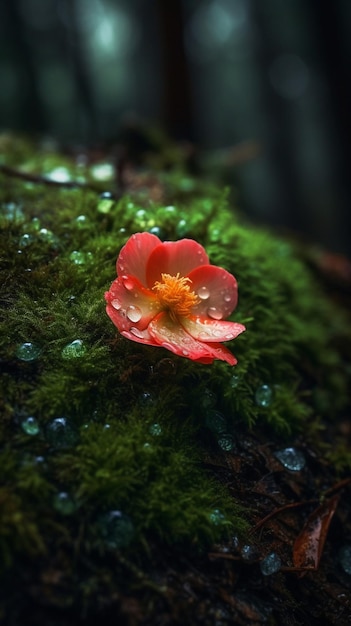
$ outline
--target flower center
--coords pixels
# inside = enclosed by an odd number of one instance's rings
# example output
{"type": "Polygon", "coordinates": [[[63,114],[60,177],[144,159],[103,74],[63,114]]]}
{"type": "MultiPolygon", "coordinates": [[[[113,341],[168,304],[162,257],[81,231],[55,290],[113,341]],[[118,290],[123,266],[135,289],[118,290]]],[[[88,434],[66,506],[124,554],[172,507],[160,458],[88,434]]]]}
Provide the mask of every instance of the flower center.
{"type": "Polygon", "coordinates": [[[176,276],[173,276],[162,272],[162,281],[156,281],[152,289],[156,292],[157,297],[162,307],[166,310],[168,310],[172,319],[176,320],[177,316],[188,316],[192,307],[200,302],[200,300],[196,294],[191,290],[189,285],[192,281],[186,277],[180,277],[178,272],[176,276]]]}

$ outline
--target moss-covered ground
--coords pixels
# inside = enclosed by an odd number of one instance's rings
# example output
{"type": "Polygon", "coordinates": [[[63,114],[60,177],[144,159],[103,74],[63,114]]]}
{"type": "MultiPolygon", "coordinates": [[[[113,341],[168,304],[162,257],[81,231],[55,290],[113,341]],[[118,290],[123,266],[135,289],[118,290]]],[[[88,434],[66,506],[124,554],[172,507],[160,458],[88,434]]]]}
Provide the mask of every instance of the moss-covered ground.
{"type": "MultiPolygon", "coordinates": [[[[26,624],[80,624],[114,612],[131,624],[185,623],[186,612],[198,602],[198,617],[188,623],[282,623],[268,601],[256,601],[257,614],[253,622],[237,605],[255,605],[243,594],[231,598],[240,575],[250,589],[259,564],[273,546],[287,568],[293,564],[280,526],[263,538],[251,535],[253,524],[275,507],[322,498],[335,484],[346,485],[351,463],[349,415],[350,399],[350,320],[348,312],[326,295],[322,285],[302,257],[296,244],[244,223],[222,186],[192,178],[177,157],[167,169],[150,171],[129,166],[120,176],[113,154],[79,153],[64,157],[50,142],[36,144],[5,134],[0,139],[1,362],[0,429],[0,559],[5,595],[0,614],[10,624],[22,624],[27,611],[35,611],[26,624]],[[115,277],[115,261],[122,246],[133,232],[152,231],[165,241],[189,237],[203,244],[212,262],[234,273],[239,283],[239,304],[231,319],[246,325],[247,331],[228,345],[239,360],[235,368],[225,364],[202,365],[176,356],[162,348],[147,347],[121,338],[105,312],[104,294],[115,277]],[[188,560],[207,566],[208,590],[225,572],[227,597],[201,599],[207,587],[200,573],[189,566],[188,560]],[[305,459],[299,472],[283,466],[274,453],[293,446],[305,459]],[[175,613],[176,589],[183,589],[178,617],[175,613]],[[253,549],[253,558],[247,558],[243,545],[253,549]],[[209,552],[217,563],[208,567],[209,552]],[[251,496],[260,492],[261,503],[251,496]],[[218,602],[218,619],[213,611],[218,602]]],[[[303,623],[297,598],[286,591],[287,612],[292,611],[296,623],[303,623]]],[[[351,581],[334,559],[340,594],[351,581]]],[[[300,514],[285,531],[290,539],[305,519],[300,514]]],[[[351,540],[348,531],[340,535],[340,544],[351,540]]]]}

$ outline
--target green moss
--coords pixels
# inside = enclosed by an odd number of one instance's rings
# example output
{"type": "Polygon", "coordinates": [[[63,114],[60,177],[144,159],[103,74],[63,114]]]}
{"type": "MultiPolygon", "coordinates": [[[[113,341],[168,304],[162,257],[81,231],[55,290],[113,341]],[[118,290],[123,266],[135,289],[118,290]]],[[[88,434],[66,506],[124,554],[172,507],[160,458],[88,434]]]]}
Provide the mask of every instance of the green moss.
{"type": "MultiPolygon", "coordinates": [[[[121,510],[132,522],[135,533],[133,545],[147,547],[155,538],[167,544],[205,545],[218,539],[226,532],[244,532],[246,515],[217,480],[202,469],[202,451],[217,445],[218,431],[210,425],[212,411],[219,413],[229,434],[236,435],[248,428],[285,436],[303,429],[315,433],[321,418],[331,421],[348,400],[349,375],[340,347],[350,334],[345,314],[329,302],[292,245],[243,223],[228,205],[227,192],[191,180],[179,169],[156,179],[163,193],[163,203],[150,201],[145,188],[117,200],[101,198],[99,192],[85,187],[61,188],[1,175],[0,199],[1,305],[0,346],[2,357],[0,436],[3,444],[1,497],[6,512],[0,538],[3,562],[8,565],[15,553],[43,554],[48,544],[57,550],[63,539],[73,545],[79,535],[83,551],[106,550],[99,520],[108,511],[121,510]],[[146,347],[120,337],[106,315],[103,295],[115,276],[115,263],[119,250],[133,232],[150,229],[164,239],[194,238],[205,246],[212,263],[224,267],[236,275],[239,285],[239,306],[231,318],[246,325],[248,330],[229,346],[239,360],[236,368],[218,362],[209,367],[178,358],[162,349],[146,347]],[[52,420],[65,417],[75,434],[69,445],[56,445],[48,434],[52,420]],[[53,506],[53,495],[61,490],[70,494],[77,508],[66,521],[53,506]],[[31,362],[18,359],[18,345],[30,341],[40,348],[40,355],[31,362]],[[36,416],[41,432],[35,437],[24,434],[20,425],[23,415],[36,416]],[[257,402],[257,390],[267,384],[272,394],[268,402],[257,402]],[[68,357],[66,347],[79,338],[85,349],[68,357]],[[45,463],[33,462],[35,456],[44,456],[45,463]],[[88,520],[82,530],[79,519],[88,520]]],[[[93,181],[91,166],[82,167],[60,155],[33,150],[28,143],[3,140],[9,166],[43,175],[58,167],[66,167],[71,179],[93,181]]],[[[102,190],[110,184],[95,180],[102,190]]]]}

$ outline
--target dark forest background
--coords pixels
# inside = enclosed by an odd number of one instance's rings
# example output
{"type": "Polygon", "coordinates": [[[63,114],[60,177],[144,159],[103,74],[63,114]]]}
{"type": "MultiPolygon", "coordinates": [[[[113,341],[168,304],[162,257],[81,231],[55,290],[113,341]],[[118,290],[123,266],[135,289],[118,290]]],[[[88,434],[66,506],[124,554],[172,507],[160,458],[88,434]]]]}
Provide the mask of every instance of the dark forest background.
{"type": "Polygon", "coordinates": [[[53,136],[67,143],[92,144],[117,141],[123,129],[138,119],[160,125],[176,140],[190,142],[212,163],[225,163],[225,180],[238,188],[240,206],[250,218],[275,227],[291,230],[336,252],[350,254],[351,175],[350,170],[351,126],[351,0],[0,0],[0,128],[53,136]]]}

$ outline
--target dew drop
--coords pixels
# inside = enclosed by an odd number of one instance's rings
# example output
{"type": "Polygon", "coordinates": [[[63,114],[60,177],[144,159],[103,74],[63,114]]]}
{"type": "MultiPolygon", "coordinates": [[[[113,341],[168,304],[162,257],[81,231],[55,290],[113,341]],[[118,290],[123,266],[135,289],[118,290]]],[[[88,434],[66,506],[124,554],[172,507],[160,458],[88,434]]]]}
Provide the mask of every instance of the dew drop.
{"type": "Polygon", "coordinates": [[[221,320],[223,316],[223,313],[218,309],[214,307],[209,307],[208,311],[207,309],[207,314],[213,319],[217,320],[221,320]]]}
{"type": "Polygon", "coordinates": [[[234,441],[232,435],[227,433],[223,433],[218,439],[217,442],[220,448],[225,451],[228,452],[232,450],[234,446],[234,441]]]}
{"type": "Polygon", "coordinates": [[[21,360],[26,362],[30,362],[36,360],[40,356],[41,352],[41,348],[37,345],[31,342],[26,342],[19,345],[18,346],[15,353],[17,358],[21,360]]]}
{"type": "Polygon", "coordinates": [[[77,442],[78,438],[77,432],[74,426],[67,417],[61,417],[60,418],[56,418],[47,424],[46,431],[45,431],[47,442],[48,440],[49,444],[58,449],[62,449],[71,447],[77,442]]]}
{"type": "Polygon", "coordinates": [[[273,397],[273,392],[271,388],[266,384],[265,384],[258,387],[255,393],[255,402],[258,406],[263,407],[267,407],[271,404],[273,397]]]}
{"type": "Polygon", "coordinates": [[[257,556],[257,555],[256,551],[254,547],[248,544],[247,544],[242,547],[241,551],[241,555],[244,560],[249,562],[255,560],[257,556]]]}
{"type": "Polygon", "coordinates": [[[53,232],[50,230],[45,228],[41,228],[38,233],[39,238],[42,242],[46,242],[51,244],[55,244],[57,243],[57,239],[53,232]]]}
{"type": "Polygon", "coordinates": [[[225,294],[224,297],[224,301],[228,303],[229,302],[230,302],[232,298],[229,294],[225,294]]]}
{"type": "Polygon", "coordinates": [[[123,283],[126,289],[130,291],[134,288],[135,284],[133,280],[131,278],[127,277],[122,277],[123,283]]]}
{"type": "Polygon", "coordinates": [[[274,552],[272,552],[265,557],[260,563],[260,569],[263,575],[267,576],[275,573],[279,571],[282,565],[280,557],[274,552]]]}
{"type": "Polygon", "coordinates": [[[77,339],[72,342],[68,344],[63,348],[61,353],[62,357],[67,360],[82,357],[86,352],[86,347],[81,339],[77,339]]]}
{"type": "Polygon", "coordinates": [[[33,436],[39,434],[40,430],[39,424],[37,419],[36,418],[32,416],[27,416],[21,423],[22,430],[27,434],[33,436]]]}
{"type": "Polygon", "coordinates": [[[117,299],[113,299],[111,302],[112,307],[117,310],[120,310],[122,305],[120,301],[117,299]]]}
{"type": "Polygon", "coordinates": [[[155,423],[151,425],[149,429],[150,434],[154,436],[160,436],[162,433],[162,428],[160,424],[159,423],[155,423]]]}
{"type": "Polygon", "coordinates": [[[29,233],[25,233],[20,237],[19,244],[18,244],[20,249],[21,249],[25,248],[33,243],[35,239],[33,235],[29,233]]]}
{"type": "Polygon", "coordinates": [[[80,229],[85,227],[89,222],[88,218],[84,215],[79,215],[75,220],[77,227],[80,228],[80,229]]]}
{"type": "Polygon", "coordinates": [[[225,516],[217,507],[210,512],[209,517],[211,523],[215,526],[219,526],[226,522],[226,518],[225,516]]]}
{"type": "Polygon", "coordinates": [[[201,300],[207,300],[210,296],[210,292],[208,288],[204,286],[200,287],[197,293],[197,294],[201,300]]]}
{"type": "Polygon", "coordinates": [[[102,538],[108,547],[115,549],[127,547],[131,542],[135,535],[134,525],[129,517],[118,510],[113,510],[101,515],[98,521],[98,527],[102,538]]]}
{"type": "Polygon", "coordinates": [[[70,515],[75,512],[76,508],[77,508],[76,503],[70,495],[66,492],[60,492],[54,495],[53,502],[53,506],[57,512],[63,515],[70,515]]]}
{"type": "Polygon", "coordinates": [[[293,447],[289,447],[275,452],[274,455],[283,466],[287,469],[293,471],[301,471],[305,467],[306,461],[305,457],[302,452],[293,447]]]}
{"type": "Polygon", "coordinates": [[[127,309],[126,313],[129,320],[135,323],[139,322],[142,317],[142,312],[140,308],[136,306],[132,305],[127,308],[127,309]]]}
{"type": "Polygon", "coordinates": [[[71,175],[69,171],[66,167],[62,166],[58,166],[46,174],[46,178],[47,178],[53,181],[62,183],[71,181],[71,175]]]}
{"type": "Polygon", "coordinates": [[[94,164],[90,169],[92,175],[96,180],[103,181],[108,181],[113,179],[115,174],[115,169],[112,163],[104,162],[94,164]]]}
{"type": "Polygon", "coordinates": [[[189,351],[185,350],[186,349],[182,349],[182,354],[185,356],[189,356],[189,351]]]}
{"type": "Polygon", "coordinates": [[[86,261],[86,257],[85,253],[80,251],[75,250],[70,253],[69,258],[75,265],[84,265],[86,261]]]}
{"type": "Polygon", "coordinates": [[[240,380],[239,376],[237,375],[233,375],[229,380],[229,386],[233,389],[237,388],[239,384],[240,380]]]}
{"type": "Polygon", "coordinates": [[[141,339],[144,339],[144,336],[143,331],[142,331],[135,327],[131,327],[130,330],[131,333],[137,337],[141,339]]]}

